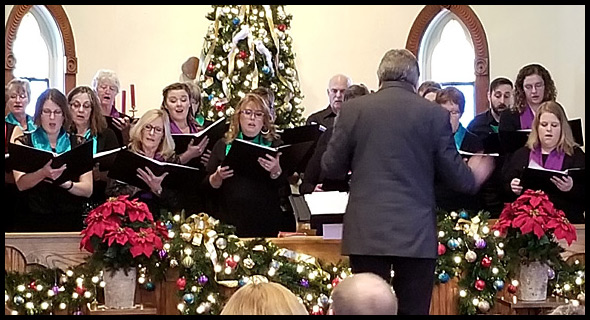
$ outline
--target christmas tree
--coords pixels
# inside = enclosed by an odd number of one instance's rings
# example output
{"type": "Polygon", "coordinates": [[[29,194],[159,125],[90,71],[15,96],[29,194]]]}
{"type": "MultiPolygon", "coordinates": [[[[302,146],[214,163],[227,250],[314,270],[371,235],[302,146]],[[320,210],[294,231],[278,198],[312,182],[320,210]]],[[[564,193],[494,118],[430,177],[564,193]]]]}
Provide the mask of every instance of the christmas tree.
{"type": "Polygon", "coordinates": [[[212,11],[206,17],[212,22],[206,35],[197,76],[198,82],[202,90],[203,98],[201,111],[204,117],[210,120],[215,120],[223,116],[230,116],[240,100],[245,94],[258,87],[270,88],[275,96],[276,124],[281,128],[298,126],[304,123],[302,115],[304,108],[300,105],[303,98],[294,61],[294,54],[291,48],[290,23],[292,16],[285,13],[283,5],[212,5],[212,11]]]}

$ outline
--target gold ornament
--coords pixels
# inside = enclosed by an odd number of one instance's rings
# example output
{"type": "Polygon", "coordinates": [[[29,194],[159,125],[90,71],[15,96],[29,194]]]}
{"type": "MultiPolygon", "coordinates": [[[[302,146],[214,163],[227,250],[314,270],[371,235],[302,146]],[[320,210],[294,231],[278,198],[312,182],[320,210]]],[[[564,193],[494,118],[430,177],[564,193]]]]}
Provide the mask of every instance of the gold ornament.
{"type": "Polygon", "coordinates": [[[187,268],[190,268],[194,263],[194,261],[191,256],[185,256],[182,261],[183,266],[187,268]]]}

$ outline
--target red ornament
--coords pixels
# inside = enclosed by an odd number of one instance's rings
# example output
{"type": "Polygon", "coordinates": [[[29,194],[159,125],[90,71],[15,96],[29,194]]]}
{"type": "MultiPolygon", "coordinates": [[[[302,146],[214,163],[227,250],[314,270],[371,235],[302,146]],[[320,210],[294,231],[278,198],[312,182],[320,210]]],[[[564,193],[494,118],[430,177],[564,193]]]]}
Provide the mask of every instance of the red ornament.
{"type": "Polygon", "coordinates": [[[36,283],[35,281],[31,281],[29,285],[29,288],[32,289],[36,289],[36,283]]]}
{"type": "Polygon", "coordinates": [[[339,283],[342,280],[338,277],[337,277],[333,279],[331,283],[333,287],[336,287],[339,283]]]}
{"type": "Polygon", "coordinates": [[[239,264],[232,258],[234,257],[228,257],[225,261],[225,265],[233,269],[239,264]]]}
{"type": "Polygon", "coordinates": [[[286,27],[286,25],[284,24],[280,24],[276,27],[281,31],[285,31],[286,27]]]}
{"type": "Polygon", "coordinates": [[[215,105],[215,107],[216,111],[221,112],[219,111],[224,111],[225,107],[225,103],[219,102],[218,101],[215,105]]]}
{"type": "Polygon", "coordinates": [[[491,266],[492,262],[492,258],[491,258],[487,256],[485,256],[482,260],[481,265],[482,267],[487,268],[491,266]]]}
{"type": "Polygon", "coordinates": [[[207,67],[207,71],[212,72],[215,70],[215,65],[211,63],[209,63],[207,67]]]}
{"type": "Polygon", "coordinates": [[[248,56],[247,52],[243,50],[241,50],[240,52],[239,50],[238,57],[238,58],[242,59],[246,59],[248,56]]]}
{"type": "Polygon", "coordinates": [[[508,292],[512,294],[515,294],[517,290],[517,287],[511,284],[510,283],[507,287],[508,292]]]}
{"type": "Polygon", "coordinates": [[[485,287],[485,281],[484,281],[480,279],[476,281],[474,286],[477,290],[482,291],[485,287]]]}
{"type": "Polygon", "coordinates": [[[312,315],[324,315],[324,311],[323,308],[319,307],[317,311],[316,311],[311,310],[313,311],[309,313],[312,315]]]}
{"type": "Polygon", "coordinates": [[[75,288],[75,292],[79,295],[83,295],[86,290],[87,289],[82,286],[78,286],[75,288]]]}
{"type": "Polygon", "coordinates": [[[446,246],[443,244],[439,243],[438,246],[438,253],[439,257],[440,255],[444,255],[446,251],[446,246]]]}
{"type": "Polygon", "coordinates": [[[186,286],[186,279],[184,277],[180,277],[182,278],[177,279],[176,284],[179,290],[184,290],[186,286]]]}

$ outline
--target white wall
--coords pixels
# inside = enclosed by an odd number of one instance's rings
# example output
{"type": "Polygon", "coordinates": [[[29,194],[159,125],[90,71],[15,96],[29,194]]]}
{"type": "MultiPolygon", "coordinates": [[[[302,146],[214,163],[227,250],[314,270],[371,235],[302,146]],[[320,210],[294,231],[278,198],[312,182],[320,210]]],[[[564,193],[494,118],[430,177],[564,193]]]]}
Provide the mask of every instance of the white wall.
{"type": "MultiPolygon", "coordinates": [[[[161,90],[168,84],[178,80],[181,64],[190,56],[200,56],[204,37],[210,21],[205,18],[211,7],[207,5],[115,5],[64,5],[74,33],[78,63],[78,84],[89,84],[96,70],[103,68],[113,69],[118,73],[123,87],[128,89],[131,83],[135,84],[139,114],[161,104],[161,90]]],[[[376,70],[382,56],[388,49],[405,47],[408,33],[423,5],[350,5],[332,6],[288,5],[285,10],[292,15],[291,31],[297,68],[304,98],[305,116],[324,107],[328,104],[326,89],[328,80],[335,73],[346,73],[356,83],[364,83],[372,89],[377,89],[376,70]]],[[[552,73],[558,89],[558,100],[566,107],[569,117],[582,117],[585,124],[585,6],[525,6],[475,5],[471,7],[478,16],[486,32],[490,54],[490,77],[506,76],[513,80],[521,66],[535,62],[544,65],[552,73]]],[[[5,5],[5,22],[12,7],[5,5]]]]}

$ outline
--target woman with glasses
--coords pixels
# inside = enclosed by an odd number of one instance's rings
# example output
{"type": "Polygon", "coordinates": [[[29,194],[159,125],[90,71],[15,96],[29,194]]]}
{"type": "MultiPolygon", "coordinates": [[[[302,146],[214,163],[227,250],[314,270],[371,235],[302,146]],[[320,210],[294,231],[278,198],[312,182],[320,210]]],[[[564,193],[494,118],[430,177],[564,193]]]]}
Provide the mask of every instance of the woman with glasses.
{"type": "MultiPolygon", "coordinates": [[[[133,127],[130,132],[130,142],[128,146],[129,151],[163,162],[180,163],[180,158],[174,153],[174,143],[169,129],[170,123],[168,115],[164,110],[158,109],[151,109],[144,114],[133,127]]],[[[109,178],[107,184],[106,196],[130,195],[131,199],[136,198],[147,204],[150,210],[155,216],[159,216],[161,209],[171,210],[178,209],[177,201],[177,191],[169,188],[163,188],[162,183],[167,173],[157,176],[147,167],[143,169],[137,169],[137,176],[146,183],[149,188],[144,190],[126,183],[109,178]]]]}
{"type": "Polygon", "coordinates": [[[554,82],[548,70],[541,65],[537,64],[529,64],[520,69],[516,78],[514,85],[514,102],[513,106],[510,110],[506,110],[500,114],[499,131],[514,131],[524,129],[531,129],[533,120],[540,105],[545,101],[556,100],[557,96],[557,90],[554,82]]]}
{"type": "MultiPolygon", "coordinates": [[[[60,177],[67,167],[52,168],[50,160],[44,167],[34,172],[28,173],[13,170],[14,177],[19,190],[23,192],[23,203],[18,207],[23,209],[19,215],[15,227],[15,231],[82,231],[82,221],[83,205],[93,190],[93,179],[91,170],[83,174],[75,181],[67,181],[59,185],[53,184],[52,181],[60,177]]],[[[15,143],[25,145],[59,154],[70,150],[80,144],[86,142],[84,138],[77,135],[71,135],[65,130],[71,125],[71,117],[65,95],[56,89],[47,89],[38,98],[33,119],[37,129],[25,133],[18,127],[14,129],[15,143]]]]}
{"type": "Polygon", "coordinates": [[[115,107],[115,99],[120,91],[120,82],[118,76],[113,70],[102,69],[97,71],[92,81],[92,87],[96,92],[99,99],[103,115],[113,118],[112,119],[113,130],[117,130],[116,134],[118,138],[120,146],[126,145],[129,141],[130,130],[132,118],[120,112],[115,107]]]}
{"type": "MultiPolygon", "coordinates": [[[[68,99],[69,110],[72,118],[72,122],[69,133],[83,137],[84,139],[93,141],[93,154],[117,148],[118,142],[115,134],[112,129],[107,127],[107,123],[103,115],[99,99],[95,91],[90,86],[78,86],[70,91],[67,97],[68,99]]],[[[91,207],[100,204],[106,200],[105,191],[108,171],[107,169],[111,163],[97,163],[93,170],[93,176],[94,180],[93,187],[93,193],[90,200],[91,207]]]]}
{"type": "Polygon", "coordinates": [[[267,172],[257,178],[244,174],[235,174],[231,167],[221,165],[232,146],[232,142],[237,139],[247,140],[253,143],[274,148],[282,143],[276,131],[267,102],[259,94],[248,93],[240,101],[231,117],[229,129],[224,138],[219,140],[215,145],[208,165],[206,178],[212,188],[217,190],[218,210],[212,214],[224,223],[236,226],[236,234],[241,237],[276,237],[279,231],[295,231],[295,217],[291,214],[283,214],[280,205],[280,189],[288,184],[286,176],[282,171],[279,160],[280,154],[275,157],[268,155],[258,158],[258,164],[267,172]]]}

